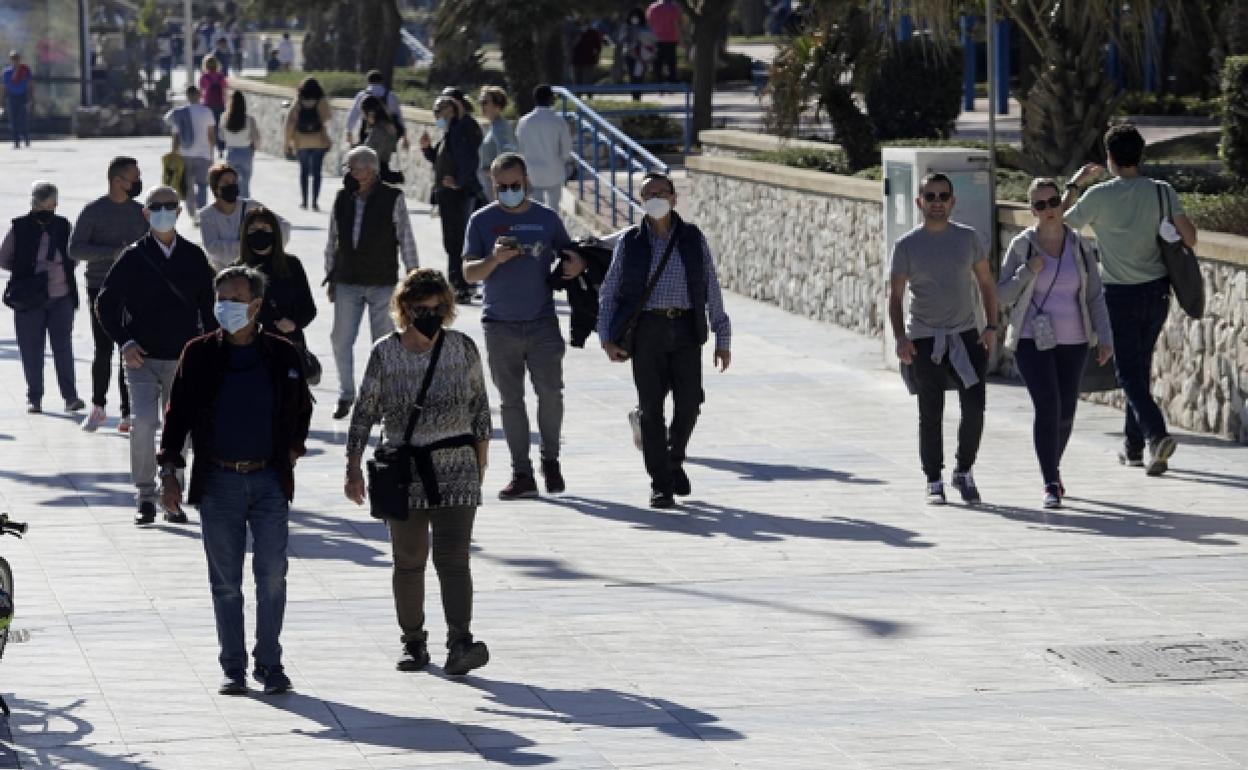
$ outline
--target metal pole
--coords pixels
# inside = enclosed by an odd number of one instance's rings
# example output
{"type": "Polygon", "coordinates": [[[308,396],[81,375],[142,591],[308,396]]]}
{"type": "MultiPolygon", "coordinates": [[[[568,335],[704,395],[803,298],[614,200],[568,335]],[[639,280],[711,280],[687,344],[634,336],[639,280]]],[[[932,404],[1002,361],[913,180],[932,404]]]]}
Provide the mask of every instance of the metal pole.
{"type": "Polygon", "coordinates": [[[91,54],[91,42],[89,26],[89,0],[80,0],[79,5],[80,23],[79,25],[82,87],[81,102],[82,106],[91,106],[93,102],[91,54]]]}
{"type": "Polygon", "coordinates": [[[995,235],[996,202],[995,194],[996,172],[996,137],[995,104],[997,71],[996,70],[996,0],[986,0],[987,27],[987,66],[989,82],[988,87],[988,133],[989,175],[988,184],[993,213],[993,221],[990,225],[992,231],[992,243],[995,248],[995,235]]]}
{"type": "Polygon", "coordinates": [[[187,87],[195,85],[194,70],[194,47],[192,37],[194,33],[192,28],[193,18],[192,0],[184,0],[183,4],[184,26],[183,35],[184,55],[187,72],[187,87]]]}

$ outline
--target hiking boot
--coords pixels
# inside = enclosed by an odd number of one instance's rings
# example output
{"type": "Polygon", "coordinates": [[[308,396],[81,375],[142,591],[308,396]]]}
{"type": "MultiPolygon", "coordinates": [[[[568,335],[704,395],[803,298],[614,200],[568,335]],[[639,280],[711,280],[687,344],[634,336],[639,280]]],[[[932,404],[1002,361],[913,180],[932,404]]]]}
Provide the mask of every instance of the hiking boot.
{"type": "Polygon", "coordinates": [[[630,425],[634,446],[640,452],[643,448],[643,442],[641,426],[640,409],[636,407],[628,412],[628,420],[630,425]]]}
{"type": "Polygon", "coordinates": [[[671,469],[671,473],[674,495],[683,497],[691,495],[691,481],[681,465],[677,465],[671,469]]]}
{"type": "Polygon", "coordinates": [[[353,399],[339,399],[337,403],[337,407],[332,416],[332,419],[339,420],[346,418],[349,414],[353,403],[353,399]]]}
{"type": "Polygon", "coordinates": [[[230,671],[225,673],[218,687],[218,694],[224,695],[235,696],[246,695],[248,691],[245,673],[244,671],[230,671]]]}
{"type": "Polygon", "coordinates": [[[964,503],[973,505],[981,502],[981,497],[974,481],[971,470],[963,472],[954,472],[951,479],[951,485],[958,490],[964,503]]]}
{"type": "Polygon", "coordinates": [[[65,405],[65,411],[69,413],[74,413],[82,411],[85,407],[85,404],[82,399],[78,398],[66,400],[65,405]]]}
{"type": "Polygon", "coordinates": [[[938,480],[933,482],[928,482],[926,488],[926,501],[928,505],[946,505],[947,501],[945,492],[943,482],[938,480]]]}
{"type": "Polygon", "coordinates": [[[1129,448],[1125,445],[1117,451],[1117,457],[1120,464],[1129,467],[1143,467],[1143,451],[1129,448]]]}
{"type": "Polygon", "coordinates": [[[1060,484],[1046,484],[1044,488],[1043,507],[1046,509],[1060,509],[1062,506],[1062,489],[1060,484]]]}
{"type": "Polygon", "coordinates": [[[424,669],[430,663],[430,655],[425,641],[404,643],[401,655],[396,664],[397,671],[411,672],[424,669]]]}
{"type": "Polygon", "coordinates": [[[1148,449],[1148,459],[1145,473],[1150,476],[1160,476],[1168,470],[1168,460],[1174,453],[1178,445],[1172,436],[1165,436],[1150,443],[1148,449]]]}
{"type": "Polygon", "coordinates": [[[675,508],[676,504],[672,493],[663,491],[652,491],[649,502],[650,508],[661,509],[670,509],[675,508]]]}
{"type": "Polygon", "coordinates": [[[263,685],[263,690],[266,695],[271,695],[289,692],[292,688],[292,682],[284,672],[283,665],[257,666],[253,672],[253,677],[263,685]]]}
{"type": "Polygon", "coordinates": [[[145,526],[154,523],[156,515],[156,507],[154,502],[150,500],[145,500],[139,503],[138,510],[134,518],[135,525],[140,526],[145,526]]]}
{"type": "Polygon", "coordinates": [[[566,489],[566,484],[561,472],[561,468],[558,460],[542,460],[541,465],[541,472],[544,478],[546,491],[550,494],[558,494],[563,493],[566,489]]]}
{"type": "Polygon", "coordinates": [[[446,674],[452,676],[462,676],[475,669],[485,666],[489,660],[489,654],[487,646],[483,642],[467,640],[454,644],[450,650],[443,669],[446,674]]]}
{"type": "Polygon", "coordinates": [[[104,407],[98,406],[93,406],[86,419],[82,424],[82,430],[91,433],[96,431],[106,420],[106,413],[104,407]]]}
{"type": "Polygon", "coordinates": [[[534,477],[530,475],[517,475],[513,476],[509,484],[497,494],[500,500],[530,499],[538,497],[538,490],[534,477]]]}

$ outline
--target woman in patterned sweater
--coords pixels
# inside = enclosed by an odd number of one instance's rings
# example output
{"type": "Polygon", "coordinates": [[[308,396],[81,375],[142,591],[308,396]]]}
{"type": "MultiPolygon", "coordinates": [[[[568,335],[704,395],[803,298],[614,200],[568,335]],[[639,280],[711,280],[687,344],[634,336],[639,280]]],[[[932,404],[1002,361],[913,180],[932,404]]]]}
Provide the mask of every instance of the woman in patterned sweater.
{"type": "Polygon", "coordinates": [[[432,462],[423,468],[414,462],[408,510],[386,515],[394,555],[393,592],[404,648],[396,666],[401,671],[422,670],[430,660],[424,623],[424,571],[432,540],[433,561],[440,583],[449,654],[443,671],[460,676],[489,662],[486,644],[474,640],[470,630],[473,594],[469,555],[473,520],[481,499],[481,480],[486,467],[491,420],[481,360],[476,345],[467,335],[444,328],[455,316],[454,293],[440,271],[426,268],[412,270],[396,289],[390,308],[399,331],[378,341],[373,347],[353,412],[347,447],[348,459],[345,492],[350,500],[363,505],[367,488],[360,464],[373,425],[382,422],[382,442],[389,447],[400,447],[436,346],[440,346],[434,372],[409,445],[432,462]]]}

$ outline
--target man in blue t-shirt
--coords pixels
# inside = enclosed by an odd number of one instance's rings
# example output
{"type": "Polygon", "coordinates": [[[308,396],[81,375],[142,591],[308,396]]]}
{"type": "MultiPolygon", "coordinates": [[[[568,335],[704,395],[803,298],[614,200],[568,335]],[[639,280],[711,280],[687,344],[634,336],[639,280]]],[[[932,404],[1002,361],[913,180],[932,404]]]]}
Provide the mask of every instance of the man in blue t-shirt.
{"type": "Polygon", "coordinates": [[[22,62],[19,52],[15,50],[10,52],[10,66],[6,67],[2,74],[4,101],[10,122],[10,131],[16,148],[20,148],[23,138],[27,147],[31,146],[28,125],[28,116],[29,104],[33,96],[32,81],[33,77],[30,68],[22,62]]]}
{"type": "Polygon", "coordinates": [[[504,500],[536,497],[538,492],[530,459],[529,423],[524,398],[524,377],[527,368],[538,399],[538,424],[541,441],[541,465],[547,493],[563,493],[565,486],[558,458],[563,410],[562,358],[566,347],[556,317],[549,277],[554,261],[564,258],[563,275],[573,279],[585,269],[584,259],[568,248],[571,242],[558,213],[528,198],[531,189],[524,158],[516,153],[502,153],[490,167],[497,201],[473,214],[468,223],[463,257],[465,278],[469,283],[484,282],[484,295],[482,316],[489,368],[501,398],[500,414],[512,461],[513,478],[498,496],[504,500]]]}

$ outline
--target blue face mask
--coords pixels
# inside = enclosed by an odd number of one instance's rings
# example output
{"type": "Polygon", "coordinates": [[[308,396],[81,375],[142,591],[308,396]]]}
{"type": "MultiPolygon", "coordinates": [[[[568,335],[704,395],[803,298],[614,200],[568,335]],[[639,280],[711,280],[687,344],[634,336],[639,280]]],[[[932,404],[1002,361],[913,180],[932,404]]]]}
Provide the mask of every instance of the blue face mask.
{"type": "Polygon", "coordinates": [[[225,300],[215,302],[214,309],[214,315],[221,327],[229,334],[233,334],[247,326],[250,321],[249,304],[247,303],[225,300]]]}
{"type": "Polygon", "coordinates": [[[165,233],[174,231],[177,218],[177,211],[159,210],[152,210],[150,213],[150,225],[152,230],[156,232],[165,233]]]}
{"type": "Polygon", "coordinates": [[[436,119],[435,123],[436,129],[444,131],[448,128],[448,122],[446,118],[440,117],[436,119]]]}
{"type": "Polygon", "coordinates": [[[499,202],[504,206],[508,208],[516,208],[523,204],[527,196],[526,190],[503,190],[499,191],[498,196],[499,202]]]}

